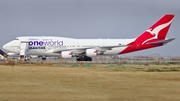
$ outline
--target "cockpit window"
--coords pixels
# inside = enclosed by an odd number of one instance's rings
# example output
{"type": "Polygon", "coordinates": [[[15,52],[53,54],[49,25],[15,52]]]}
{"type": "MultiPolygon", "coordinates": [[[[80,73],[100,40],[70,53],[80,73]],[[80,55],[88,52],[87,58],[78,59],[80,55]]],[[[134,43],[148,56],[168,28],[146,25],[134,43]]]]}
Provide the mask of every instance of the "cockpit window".
{"type": "Polygon", "coordinates": [[[17,40],[19,40],[19,38],[14,39],[17,40]]]}

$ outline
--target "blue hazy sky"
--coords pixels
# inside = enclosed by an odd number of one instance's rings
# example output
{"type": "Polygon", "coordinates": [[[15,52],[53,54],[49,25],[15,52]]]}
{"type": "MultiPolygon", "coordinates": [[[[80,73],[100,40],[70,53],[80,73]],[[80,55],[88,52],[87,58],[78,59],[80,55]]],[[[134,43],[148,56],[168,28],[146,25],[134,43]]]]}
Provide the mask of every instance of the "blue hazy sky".
{"type": "Polygon", "coordinates": [[[6,43],[14,39],[19,36],[57,36],[77,38],[108,38],[112,39],[114,38],[118,39],[127,38],[134,38],[140,35],[144,31],[148,28],[156,21],[166,13],[172,13],[176,15],[174,19],[168,34],[167,37],[172,38],[176,38],[176,40],[165,46],[157,48],[136,52],[128,54],[126,55],[151,55],[155,53],[159,54],[163,56],[180,56],[179,52],[180,52],[179,44],[180,42],[180,31],[179,33],[180,25],[180,0],[0,0],[0,48],[6,43]]]}

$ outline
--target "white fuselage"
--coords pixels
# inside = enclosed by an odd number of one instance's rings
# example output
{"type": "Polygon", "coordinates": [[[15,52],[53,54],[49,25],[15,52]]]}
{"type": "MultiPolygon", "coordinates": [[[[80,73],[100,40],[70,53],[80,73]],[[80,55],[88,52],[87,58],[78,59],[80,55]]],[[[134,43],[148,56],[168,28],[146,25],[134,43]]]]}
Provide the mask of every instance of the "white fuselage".
{"type": "MultiPolygon", "coordinates": [[[[63,58],[69,58],[76,57],[77,61],[92,61],[92,56],[103,55],[114,55],[123,54],[136,51],[162,46],[174,40],[175,38],[168,39],[166,36],[167,34],[173,19],[175,15],[173,14],[166,14],[155,23],[136,38],[132,39],[77,39],[61,37],[43,36],[34,36],[18,37],[14,40],[4,45],[3,48],[8,51],[12,53],[11,54],[20,56],[20,59],[24,59],[24,57],[28,55],[49,56],[60,56],[63,58]]],[[[4,55],[4,51],[0,51],[0,54],[4,55]]]]}
{"type": "MultiPolygon", "coordinates": [[[[168,43],[175,39],[175,38],[168,39],[166,36],[167,34],[173,19],[175,15],[173,14],[166,14],[150,27],[147,29],[140,35],[136,38],[132,39],[77,39],[61,37],[41,36],[32,36],[18,37],[14,40],[4,45],[3,48],[8,51],[12,53],[11,54],[20,56],[20,59],[24,59],[24,57],[28,55],[49,56],[60,56],[63,58],[69,58],[76,57],[78,62],[79,61],[92,61],[92,56],[103,55],[115,55],[127,53],[146,49],[158,47],[168,43]]],[[[4,52],[0,50],[0,54],[4,54],[4,52]]]]}
{"type": "MultiPolygon", "coordinates": [[[[129,43],[134,41],[136,39],[77,39],[61,37],[39,36],[36,37],[34,36],[30,37],[17,37],[16,40],[14,40],[4,45],[3,48],[11,52],[20,54],[20,48],[21,42],[29,42],[27,43],[28,45],[26,55],[37,55],[52,56],[56,56],[61,54],[52,52],[57,49],[62,49],[67,50],[69,49],[75,51],[78,49],[78,51],[81,51],[81,48],[86,48],[91,47],[93,48],[98,47],[109,46],[126,45],[129,43]]],[[[115,48],[110,49],[112,50],[108,50],[104,52],[104,55],[116,55],[120,53],[120,52],[126,48],[127,47],[117,47],[115,48]]]]}

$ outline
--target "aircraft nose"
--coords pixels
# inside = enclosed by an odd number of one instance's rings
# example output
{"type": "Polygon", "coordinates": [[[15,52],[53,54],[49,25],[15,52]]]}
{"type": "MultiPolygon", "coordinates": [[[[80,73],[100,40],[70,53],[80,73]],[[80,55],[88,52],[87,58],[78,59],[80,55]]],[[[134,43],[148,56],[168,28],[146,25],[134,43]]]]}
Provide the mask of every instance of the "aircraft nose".
{"type": "Polygon", "coordinates": [[[5,43],[7,44],[3,45],[3,49],[7,51],[9,51],[10,47],[9,48],[9,43],[5,43]]]}
{"type": "Polygon", "coordinates": [[[7,47],[6,43],[4,46],[3,44],[3,49],[5,49],[5,51],[7,47]]]}

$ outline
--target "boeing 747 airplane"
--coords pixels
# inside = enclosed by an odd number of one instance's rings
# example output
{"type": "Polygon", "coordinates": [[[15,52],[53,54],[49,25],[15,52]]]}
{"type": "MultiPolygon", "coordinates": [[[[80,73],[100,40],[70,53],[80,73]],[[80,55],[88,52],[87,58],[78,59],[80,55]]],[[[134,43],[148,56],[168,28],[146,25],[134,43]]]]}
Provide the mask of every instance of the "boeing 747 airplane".
{"type": "MultiPolygon", "coordinates": [[[[23,58],[30,55],[47,56],[60,56],[63,58],[71,58],[75,57],[78,61],[92,61],[91,57],[101,55],[116,55],[123,54],[136,51],[162,46],[170,42],[176,38],[166,38],[169,29],[173,19],[175,15],[173,14],[166,14],[159,20],[149,28],[142,33],[141,35],[136,38],[130,39],[78,39],[62,37],[42,36],[27,36],[17,37],[16,39],[9,42],[3,46],[3,50],[4,49],[12,54],[17,55],[21,58],[19,59],[25,59],[23,58]]],[[[0,51],[1,54],[6,54],[2,51],[0,51]]]]}

